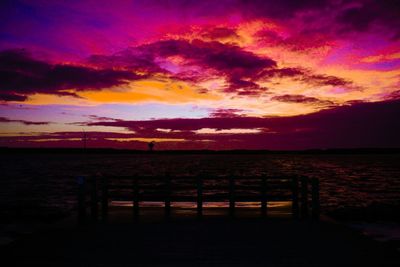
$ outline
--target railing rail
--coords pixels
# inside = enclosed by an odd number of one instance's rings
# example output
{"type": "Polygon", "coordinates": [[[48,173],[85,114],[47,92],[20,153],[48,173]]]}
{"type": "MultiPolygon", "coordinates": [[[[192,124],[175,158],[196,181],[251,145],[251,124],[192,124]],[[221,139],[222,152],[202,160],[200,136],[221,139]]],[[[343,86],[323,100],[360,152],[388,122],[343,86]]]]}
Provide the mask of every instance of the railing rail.
{"type": "Polygon", "coordinates": [[[320,215],[319,190],[319,180],[315,178],[311,179],[301,176],[268,177],[264,176],[212,176],[203,174],[196,176],[171,176],[167,174],[163,176],[140,176],[136,175],[130,176],[104,176],[100,175],[89,177],[79,176],[78,181],[78,224],[86,224],[88,194],[89,196],[91,222],[97,222],[99,217],[99,204],[101,204],[101,218],[105,223],[108,219],[109,201],[131,201],[133,217],[138,219],[140,212],[140,202],[164,202],[165,213],[166,217],[171,217],[171,202],[191,202],[196,203],[197,216],[202,218],[204,202],[227,202],[229,206],[229,216],[234,217],[237,202],[259,202],[261,207],[261,217],[268,217],[268,201],[292,201],[292,218],[308,218],[311,205],[311,219],[318,220],[320,215]]]}

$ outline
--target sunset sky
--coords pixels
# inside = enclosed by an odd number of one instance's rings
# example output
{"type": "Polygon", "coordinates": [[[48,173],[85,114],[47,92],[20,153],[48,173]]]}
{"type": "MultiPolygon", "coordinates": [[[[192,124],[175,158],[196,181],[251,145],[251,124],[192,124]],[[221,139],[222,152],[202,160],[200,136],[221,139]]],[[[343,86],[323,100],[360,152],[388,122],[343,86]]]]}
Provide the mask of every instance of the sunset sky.
{"type": "Polygon", "coordinates": [[[148,141],[155,140],[157,149],[286,149],[384,147],[400,147],[400,0],[368,0],[362,1],[320,0],[300,1],[292,0],[268,1],[222,0],[216,1],[206,0],[74,1],[16,0],[0,2],[0,146],[21,147],[82,147],[82,131],[88,133],[88,147],[108,147],[138,149],[146,149],[148,141]]]}

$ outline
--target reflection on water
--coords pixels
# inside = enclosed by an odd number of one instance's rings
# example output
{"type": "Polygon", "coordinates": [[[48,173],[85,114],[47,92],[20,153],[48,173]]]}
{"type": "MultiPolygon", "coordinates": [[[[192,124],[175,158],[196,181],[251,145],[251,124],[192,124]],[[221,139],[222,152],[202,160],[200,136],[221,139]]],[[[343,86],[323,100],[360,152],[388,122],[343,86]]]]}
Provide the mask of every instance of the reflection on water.
{"type": "MultiPolygon", "coordinates": [[[[273,209],[291,207],[292,201],[274,201],[267,203],[267,209],[273,209]]],[[[247,208],[252,209],[261,208],[261,202],[235,202],[235,207],[242,208],[247,208]]],[[[171,207],[178,208],[196,209],[197,204],[193,202],[171,202],[171,207]]],[[[203,202],[203,208],[225,208],[229,207],[229,202],[203,202]]],[[[160,207],[164,206],[164,202],[153,202],[147,201],[145,202],[140,202],[140,207],[160,207]]],[[[132,207],[133,203],[130,201],[111,201],[110,205],[113,206],[132,207]]]]}
{"type": "MultiPolygon", "coordinates": [[[[267,203],[268,217],[279,218],[291,218],[292,216],[291,210],[292,206],[292,201],[274,201],[267,203]]],[[[112,201],[110,212],[112,216],[110,216],[111,220],[126,221],[126,218],[132,217],[132,203],[125,201],[112,201]]],[[[164,218],[165,212],[163,207],[164,203],[162,202],[140,202],[141,207],[140,211],[142,219],[164,218]]],[[[228,216],[229,212],[228,208],[230,204],[227,202],[203,202],[203,217],[224,217],[228,216]]],[[[235,216],[242,218],[249,217],[253,217],[258,218],[262,216],[259,202],[247,203],[236,202],[235,216]]],[[[173,217],[180,217],[178,218],[187,217],[192,218],[197,216],[196,204],[191,202],[172,202],[171,205],[173,207],[172,212],[173,217]]]]}
{"type": "Polygon", "coordinates": [[[277,177],[281,175],[299,174],[320,178],[321,196],[321,206],[323,212],[330,211],[344,207],[364,207],[374,203],[385,205],[400,205],[400,155],[160,155],[156,154],[150,155],[59,155],[40,154],[34,155],[6,155],[2,154],[0,162],[2,177],[0,181],[0,202],[3,212],[14,213],[9,215],[27,214],[31,213],[39,216],[41,212],[46,213],[72,209],[76,203],[76,175],[90,175],[97,173],[120,175],[140,174],[153,175],[169,173],[173,175],[196,175],[201,172],[222,175],[235,175],[256,176],[265,175],[277,177]]]}

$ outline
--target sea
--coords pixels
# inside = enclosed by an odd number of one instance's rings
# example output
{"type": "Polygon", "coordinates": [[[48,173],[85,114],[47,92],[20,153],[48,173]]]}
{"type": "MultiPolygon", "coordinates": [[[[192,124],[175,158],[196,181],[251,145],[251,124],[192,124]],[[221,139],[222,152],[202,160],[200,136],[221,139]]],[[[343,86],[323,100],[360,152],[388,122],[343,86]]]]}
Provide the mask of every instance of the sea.
{"type": "Polygon", "coordinates": [[[320,191],[321,213],[337,219],[347,220],[380,221],[384,220],[399,221],[400,193],[400,154],[230,154],[129,154],[123,153],[117,154],[29,153],[2,153],[0,157],[0,214],[3,218],[13,220],[46,219],[59,218],[71,213],[76,208],[77,202],[76,192],[77,184],[77,177],[100,174],[104,176],[111,175],[140,175],[147,176],[168,174],[178,176],[194,176],[203,173],[219,176],[262,176],[275,177],[295,175],[301,175],[320,179],[320,191]]]}

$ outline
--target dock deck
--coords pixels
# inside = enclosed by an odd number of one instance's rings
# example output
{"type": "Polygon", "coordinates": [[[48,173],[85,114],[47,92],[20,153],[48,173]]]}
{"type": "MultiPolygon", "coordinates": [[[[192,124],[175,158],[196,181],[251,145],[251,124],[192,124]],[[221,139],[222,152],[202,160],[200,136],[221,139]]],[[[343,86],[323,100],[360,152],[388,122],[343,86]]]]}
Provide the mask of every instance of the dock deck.
{"type": "Polygon", "coordinates": [[[227,203],[230,217],[234,217],[239,204],[259,204],[260,210],[260,217],[268,218],[268,203],[274,201],[291,201],[291,213],[293,218],[308,218],[311,210],[311,216],[314,220],[318,220],[320,215],[319,190],[319,180],[305,177],[271,177],[263,176],[259,177],[245,176],[211,176],[207,175],[191,176],[172,176],[168,175],[162,176],[108,176],[78,177],[78,222],[83,225],[87,220],[87,214],[90,209],[91,222],[99,220],[99,210],[102,222],[108,220],[108,212],[110,203],[117,202],[127,202],[132,204],[132,213],[134,219],[139,217],[142,204],[150,202],[162,203],[165,211],[165,217],[169,218],[172,213],[173,203],[192,203],[196,209],[198,218],[202,218],[206,203],[227,203]]]}

